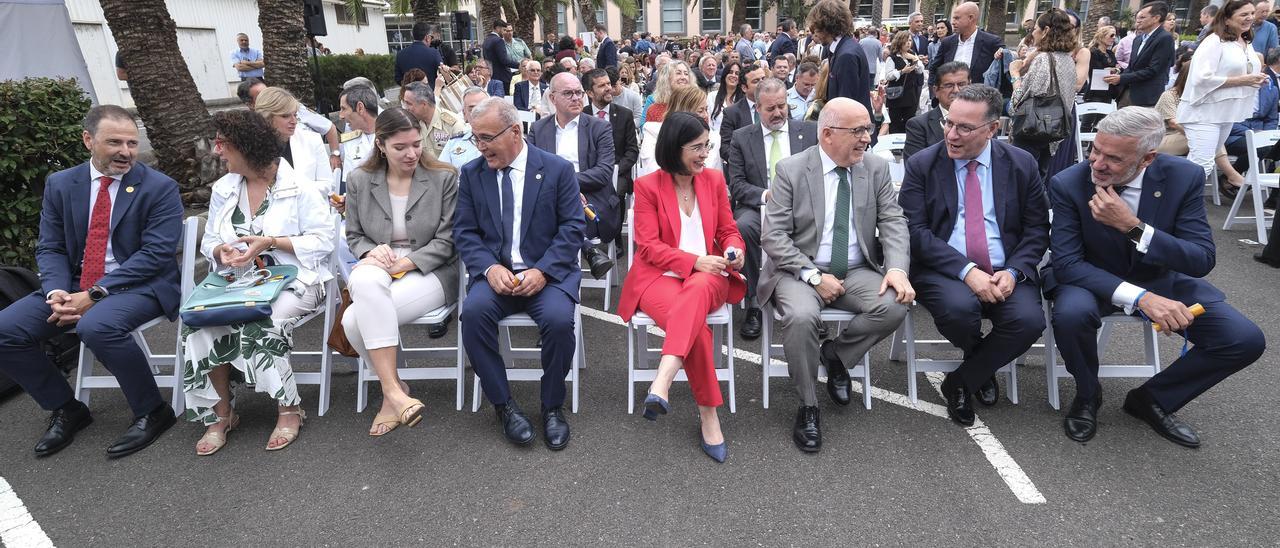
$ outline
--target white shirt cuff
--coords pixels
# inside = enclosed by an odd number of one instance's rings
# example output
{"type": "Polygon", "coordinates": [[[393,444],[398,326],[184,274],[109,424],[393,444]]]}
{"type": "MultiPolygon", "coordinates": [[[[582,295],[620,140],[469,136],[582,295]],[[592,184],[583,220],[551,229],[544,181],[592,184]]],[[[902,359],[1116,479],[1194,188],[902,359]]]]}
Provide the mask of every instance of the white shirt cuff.
{"type": "Polygon", "coordinates": [[[1150,243],[1153,237],[1155,230],[1150,224],[1147,224],[1144,229],[1139,241],[1136,246],[1137,252],[1144,254],[1148,251],[1150,243]]]}
{"type": "Polygon", "coordinates": [[[1132,314],[1135,307],[1135,301],[1141,294],[1145,290],[1141,287],[1122,281],[1113,293],[1111,300],[1113,305],[1123,308],[1126,314],[1132,314]]]}
{"type": "Polygon", "coordinates": [[[800,270],[800,280],[808,284],[808,279],[814,274],[820,272],[818,269],[810,268],[805,268],[800,270]]]}
{"type": "Polygon", "coordinates": [[[760,199],[762,203],[767,203],[768,190],[767,189],[761,192],[761,194],[760,199]]]}
{"type": "Polygon", "coordinates": [[[968,272],[972,269],[976,267],[976,263],[971,262],[962,269],[959,275],[959,278],[962,282],[967,276],[968,272]]]}

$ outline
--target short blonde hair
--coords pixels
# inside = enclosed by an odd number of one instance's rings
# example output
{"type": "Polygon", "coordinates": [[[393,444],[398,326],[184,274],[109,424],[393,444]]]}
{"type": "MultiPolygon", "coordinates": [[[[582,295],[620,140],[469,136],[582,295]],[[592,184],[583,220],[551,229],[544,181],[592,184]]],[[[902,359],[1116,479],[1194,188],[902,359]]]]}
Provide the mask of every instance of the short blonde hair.
{"type": "Polygon", "coordinates": [[[705,108],[707,103],[707,95],[701,88],[695,85],[692,85],[679,88],[674,88],[670,96],[668,103],[667,113],[682,112],[687,112],[696,114],[700,108],[705,108]]]}
{"type": "Polygon", "coordinates": [[[265,118],[270,119],[271,116],[282,116],[296,113],[299,108],[299,103],[288,91],[278,87],[267,87],[260,92],[255,102],[254,110],[265,118]]]}

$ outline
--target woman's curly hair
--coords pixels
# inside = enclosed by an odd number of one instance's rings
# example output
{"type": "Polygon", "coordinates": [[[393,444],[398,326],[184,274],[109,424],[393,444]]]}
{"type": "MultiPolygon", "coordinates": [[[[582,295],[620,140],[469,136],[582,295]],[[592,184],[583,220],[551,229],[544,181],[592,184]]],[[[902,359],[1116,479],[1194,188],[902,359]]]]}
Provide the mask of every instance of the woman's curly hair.
{"type": "Polygon", "coordinates": [[[230,146],[243,155],[250,168],[260,172],[270,167],[280,159],[280,145],[276,132],[265,118],[246,109],[237,109],[213,114],[213,125],[216,132],[224,138],[224,146],[230,146]]]}

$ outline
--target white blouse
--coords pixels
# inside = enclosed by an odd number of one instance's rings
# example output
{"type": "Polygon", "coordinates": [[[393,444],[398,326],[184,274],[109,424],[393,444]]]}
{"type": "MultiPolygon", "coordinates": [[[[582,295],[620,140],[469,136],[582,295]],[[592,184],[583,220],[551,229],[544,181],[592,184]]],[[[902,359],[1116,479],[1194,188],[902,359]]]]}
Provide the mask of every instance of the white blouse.
{"type": "MultiPolygon", "coordinates": [[[[695,194],[691,214],[685,215],[682,209],[679,210],[681,223],[680,232],[679,249],[699,257],[706,255],[707,251],[701,216],[695,194]]],[[[679,278],[679,275],[671,271],[667,271],[664,275],[679,278]]]]}
{"type": "Polygon", "coordinates": [[[1244,120],[1252,116],[1256,105],[1257,89],[1249,86],[1222,87],[1228,77],[1259,73],[1262,65],[1261,60],[1249,45],[1237,41],[1224,44],[1217,34],[1211,33],[1198,46],[1190,62],[1188,79],[1178,107],[1177,118],[1180,123],[1231,123],[1244,120]]]}
{"type": "Polygon", "coordinates": [[[399,196],[394,194],[390,194],[392,226],[390,246],[395,247],[410,247],[410,239],[408,236],[406,218],[407,206],[409,195],[399,196]]]}

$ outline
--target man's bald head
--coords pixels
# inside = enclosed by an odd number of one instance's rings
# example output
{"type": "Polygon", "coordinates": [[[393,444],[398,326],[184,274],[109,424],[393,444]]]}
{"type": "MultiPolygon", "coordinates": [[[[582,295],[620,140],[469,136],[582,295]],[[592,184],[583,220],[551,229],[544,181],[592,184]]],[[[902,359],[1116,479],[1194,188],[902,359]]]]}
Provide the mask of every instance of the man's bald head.
{"type": "Polygon", "coordinates": [[[819,133],[819,146],[838,166],[847,167],[860,163],[871,141],[871,133],[874,129],[869,112],[861,102],[842,97],[830,100],[822,109],[818,119],[819,133]]]}
{"type": "Polygon", "coordinates": [[[952,25],[955,32],[961,35],[962,38],[966,38],[976,31],[980,9],[978,4],[974,2],[963,2],[953,8],[952,17],[952,25]]]}
{"type": "Polygon", "coordinates": [[[573,84],[576,83],[579,90],[581,86],[579,79],[572,74],[565,72],[561,72],[552,77],[550,84],[552,91],[560,91],[574,88],[573,84]]]}

